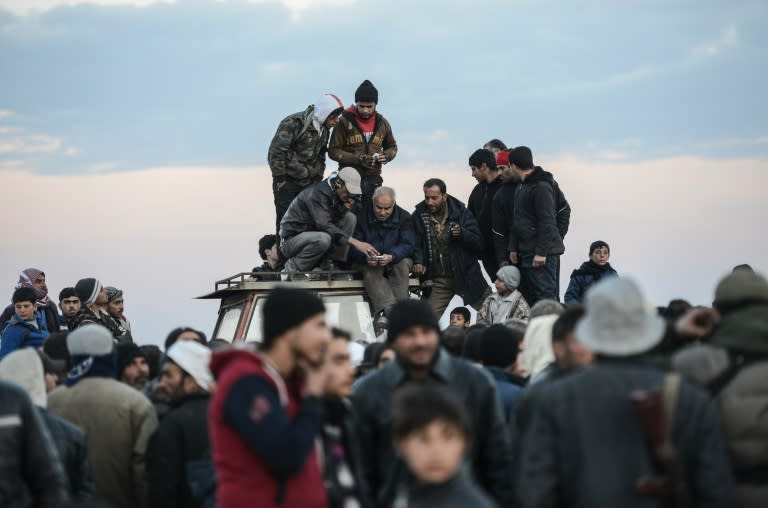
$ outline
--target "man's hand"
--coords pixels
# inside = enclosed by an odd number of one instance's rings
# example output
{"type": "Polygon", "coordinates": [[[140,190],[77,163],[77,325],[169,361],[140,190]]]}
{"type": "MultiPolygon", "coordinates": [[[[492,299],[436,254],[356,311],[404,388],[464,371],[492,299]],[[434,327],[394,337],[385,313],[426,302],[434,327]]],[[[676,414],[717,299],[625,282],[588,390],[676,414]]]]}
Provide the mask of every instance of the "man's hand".
{"type": "Polygon", "coordinates": [[[461,226],[457,223],[453,223],[452,222],[450,231],[452,236],[455,238],[460,238],[462,233],[461,226]]]}
{"type": "Polygon", "coordinates": [[[384,153],[380,153],[377,158],[376,161],[382,164],[387,164],[389,161],[387,157],[384,153]]]}
{"type": "Polygon", "coordinates": [[[364,166],[369,168],[373,167],[376,161],[373,156],[372,154],[360,154],[358,157],[358,161],[364,166]]]}
{"type": "Polygon", "coordinates": [[[690,310],[676,321],[675,326],[675,330],[677,334],[686,337],[694,337],[696,338],[710,336],[716,322],[719,318],[719,314],[713,308],[699,307],[690,310]]]}
{"type": "Polygon", "coordinates": [[[303,372],[305,377],[304,390],[305,395],[311,395],[319,397],[323,396],[325,386],[330,374],[329,363],[323,354],[320,365],[312,365],[305,360],[299,360],[298,365],[303,372]]]}
{"type": "Polygon", "coordinates": [[[368,258],[379,255],[379,253],[375,247],[367,242],[363,242],[352,237],[349,237],[348,242],[353,247],[368,258]]]}
{"type": "Polygon", "coordinates": [[[420,264],[414,264],[412,268],[412,272],[417,275],[422,275],[426,273],[426,268],[424,265],[420,264]]]}
{"type": "Polygon", "coordinates": [[[393,255],[389,254],[384,254],[382,259],[378,260],[378,265],[381,266],[386,266],[392,263],[393,259],[394,259],[393,255]]]}
{"type": "Polygon", "coordinates": [[[535,255],[533,259],[532,266],[535,268],[541,267],[545,265],[546,261],[546,256],[535,255]]]}
{"type": "Polygon", "coordinates": [[[511,264],[516,265],[518,264],[518,257],[517,252],[513,252],[515,251],[509,253],[509,260],[511,264]]]}

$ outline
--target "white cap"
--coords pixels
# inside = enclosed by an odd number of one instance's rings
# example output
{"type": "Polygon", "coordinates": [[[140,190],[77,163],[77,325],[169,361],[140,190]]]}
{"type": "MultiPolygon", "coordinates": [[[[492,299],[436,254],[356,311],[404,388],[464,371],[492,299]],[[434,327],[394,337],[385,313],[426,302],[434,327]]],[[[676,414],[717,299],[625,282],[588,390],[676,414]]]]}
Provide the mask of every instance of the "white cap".
{"type": "Polygon", "coordinates": [[[351,167],[344,167],[338,171],[338,177],[343,181],[348,191],[354,195],[362,195],[361,182],[361,177],[358,171],[351,167]]]}
{"type": "Polygon", "coordinates": [[[209,368],[211,353],[210,349],[194,341],[176,341],[167,352],[166,356],[179,366],[183,370],[189,374],[203,390],[210,391],[213,385],[213,377],[209,368]]]}

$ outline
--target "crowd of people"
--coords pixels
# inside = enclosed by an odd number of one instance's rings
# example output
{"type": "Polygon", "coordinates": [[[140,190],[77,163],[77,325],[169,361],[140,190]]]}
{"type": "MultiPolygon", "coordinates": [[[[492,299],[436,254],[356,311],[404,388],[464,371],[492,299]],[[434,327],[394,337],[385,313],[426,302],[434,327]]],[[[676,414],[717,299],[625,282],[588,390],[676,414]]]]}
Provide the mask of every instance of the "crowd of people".
{"type": "Polygon", "coordinates": [[[533,164],[532,150],[493,140],[470,155],[469,166],[478,183],[464,205],[437,177],[423,183],[424,198],[411,213],[397,205],[395,189],[385,186],[381,169],[398,155],[392,127],[377,110],[378,90],[366,79],[355,92],[355,104],[347,108],[331,93],[280,123],[269,150],[278,229],[258,242],[263,265],[252,269],[254,279],[276,282],[261,308],[261,342],[234,345],[191,328],[173,328],[161,348],[135,343],[122,291],[87,277],[60,291],[58,306],[50,299],[43,270],[23,269],[0,322],[0,506],[373,508],[378,507],[652,507],[768,507],[768,280],[744,264],[718,282],[712,307],[694,306],[681,299],[653,308],[638,282],[618,275],[609,262],[610,246],[602,240],[589,245],[588,258],[573,274],[560,304],[559,264],[570,219],[570,207],[552,174],[533,164]],[[326,304],[315,294],[290,281],[313,280],[319,271],[345,277],[360,272],[382,340],[369,344],[326,322],[326,304]],[[477,313],[463,306],[450,310],[450,326],[442,330],[438,321],[456,294],[477,313]],[[421,299],[409,294],[410,275],[423,279],[421,299]],[[324,180],[326,154],[340,166],[324,180]]]}

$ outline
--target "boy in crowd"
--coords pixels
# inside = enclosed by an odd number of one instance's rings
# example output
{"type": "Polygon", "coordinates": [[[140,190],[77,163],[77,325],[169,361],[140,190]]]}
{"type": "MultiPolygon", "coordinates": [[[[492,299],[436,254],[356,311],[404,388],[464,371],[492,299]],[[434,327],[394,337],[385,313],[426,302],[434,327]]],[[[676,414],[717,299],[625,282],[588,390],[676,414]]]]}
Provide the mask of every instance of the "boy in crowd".
{"type": "Polygon", "coordinates": [[[453,309],[450,313],[450,320],[449,324],[452,326],[464,329],[469,327],[471,324],[471,315],[469,310],[466,307],[460,306],[453,309]]]}
{"type": "Polygon", "coordinates": [[[277,281],[281,279],[279,273],[269,274],[263,274],[259,272],[280,272],[281,268],[280,266],[279,255],[277,240],[277,236],[273,234],[269,234],[262,237],[259,241],[258,251],[264,263],[260,266],[255,267],[251,270],[254,274],[252,278],[255,280],[270,281],[277,281]]]}
{"type": "Polygon", "coordinates": [[[497,292],[487,297],[478,313],[477,324],[491,325],[499,323],[503,324],[507,319],[529,319],[530,309],[526,300],[518,289],[521,276],[517,267],[508,265],[499,269],[496,274],[495,285],[497,292]]]}
{"type": "Polygon", "coordinates": [[[45,320],[42,315],[37,313],[37,296],[32,288],[22,287],[14,291],[12,298],[15,314],[8,323],[2,333],[2,338],[0,342],[0,360],[12,351],[26,347],[40,348],[49,334],[45,320]]]}
{"type": "Polygon", "coordinates": [[[406,463],[414,478],[408,488],[400,487],[394,506],[425,507],[446,506],[494,507],[495,503],[476,485],[462,463],[470,444],[471,436],[469,418],[463,406],[449,388],[435,385],[409,384],[398,391],[394,399],[392,432],[398,454],[406,463]]]}
{"type": "Polygon", "coordinates": [[[610,254],[610,247],[606,242],[598,240],[594,242],[590,245],[589,256],[589,260],[583,263],[579,269],[572,272],[570,282],[564,297],[565,303],[570,305],[581,303],[584,299],[587,289],[606,276],[614,276],[618,274],[611,266],[609,262],[610,254]]]}

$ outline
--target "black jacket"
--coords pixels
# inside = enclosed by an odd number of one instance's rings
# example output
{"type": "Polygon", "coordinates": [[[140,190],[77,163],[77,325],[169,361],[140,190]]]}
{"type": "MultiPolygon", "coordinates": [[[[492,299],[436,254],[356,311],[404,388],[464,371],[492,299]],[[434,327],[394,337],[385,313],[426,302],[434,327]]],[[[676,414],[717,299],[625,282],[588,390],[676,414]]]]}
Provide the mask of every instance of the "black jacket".
{"type": "MultiPolygon", "coordinates": [[[[494,241],[492,231],[492,206],[493,200],[496,194],[502,187],[502,180],[498,176],[492,183],[478,183],[472,191],[467,202],[467,208],[475,217],[484,240],[484,249],[489,257],[493,258],[494,254],[494,241]]],[[[490,275],[495,278],[495,273],[490,275]]]]}
{"type": "MultiPolygon", "coordinates": [[[[532,418],[519,455],[520,470],[517,482],[522,507],[561,506],[600,508],[662,506],[635,492],[636,481],[642,476],[658,474],[651,461],[646,439],[629,398],[634,391],[659,388],[663,383],[664,372],[641,364],[635,359],[612,359],[599,357],[595,365],[544,385],[536,403],[531,407],[532,418]]],[[[719,420],[714,406],[705,392],[683,381],[678,396],[672,433],[672,439],[693,492],[693,505],[700,508],[736,506],[734,487],[719,420]]]]}
{"type": "MultiPolygon", "coordinates": [[[[508,260],[509,252],[513,250],[510,245],[510,240],[514,235],[513,231],[515,212],[515,193],[518,186],[518,182],[510,182],[504,184],[497,192],[494,197],[492,207],[492,226],[496,258],[499,262],[508,260]]],[[[557,229],[562,240],[564,239],[569,229],[571,210],[570,206],[564,194],[556,181],[552,179],[555,196],[555,218],[557,229]]]]}
{"type": "MultiPolygon", "coordinates": [[[[454,279],[457,293],[463,298],[465,305],[476,301],[483,295],[488,286],[482,274],[478,260],[479,256],[483,253],[483,239],[476,220],[472,213],[457,199],[449,195],[447,200],[448,212],[447,222],[456,222],[461,227],[462,233],[458,239],[450,236],[448,250],[454,272],[454,279]]],[[[426,265],[427,271],[426,279],[431,278],[430,269],[432,262],[432,252],[431,223],[430,214],[423,201],[416,206],[413,216],[416,242],[413,260],[414,264],[426,265]]]]}
{"type": "Polygon", "coordinates": [[[412,483],[405,495],[408,508],[493,508],[497,506],[472,480],[470,475],[461,467],[456,475],[445,483],[429,485],[412,483]]]}
{"type": "MultiPolygon", "coordinates": [[[[326,399],[323,406],[323,423],[338,426],[341,430],[341,439],[343,443],[346,458],[355,482],[355,489],[358,500],[362,508],[371,508],[373,505],[366,480],[360,438],[358,434],[358,420],[349,400],[330,400],[326,399]]],[[[334,476],[336,472],[331,470],[333,464],[332,460],[324,459],[324,475],[329,508],[342,508],[341,499],[338,482],[334,476]]],[[[330,443],[323,439],[323,454],[326,458],[336,450],[330,450],[330,443]]],[[[325,438],[325,431],[322,436],[325,438]]]]}
{"type": "Polygon", "coordinates": [[[340,200],[336,191],[333,187],[333,182],[330,177],[303,190],[292,202],[282,219],[279,232],[282,239],[289,239],[301,233],[311,231],[319,231],[328,233],[332,238],[335,244],[342,245],[346,243],[349,237],[338,225],[348,211],[340,200]]]}
{"type": "MultiPolygon", "coordinates": [[[[510,444],[494,382],[486,372],[465,360],[453,357],[439,348],[428,382],[443,383],[449,386],[465,404],[471,419],[474,441],[468,454],[475,478],[480,486],[502,506],[512,506],[510,444]]],[[[392,443],[391,425],[392,396],[397,387],[408,381],[407,373],[398,361],[392,361],[358,381],[352,400],[360,420],[359,428],[367,480],[377,504],[388,507],[403,476],[404,465],[395,455],[392,443]]]]}
{"type": "Polygon", "coordinates": [[[37,410],[26,393],[20,388],[10,383],[0,382],[0,505],[4,508],[58,508],[66,505],[69,499],[67,485],[67,479],[52,440],[37,410]]]}
{"type": "Polygon", "coordinates": [[[147,452],[147,466],[149,482],[149,498],[148,507],[180,508],[205,506],[202,500],[203,496],[194,497],[190,487],[195,481],[202,491],[216,489],[210,452],[207,411],[209,398],[208,393],[186,397],[174,405],[170,412],[161,420],[157,430],[150,440],[147,452]],[[210,473],[205,479],[208,483],[204,486],[196,475],[200,472],[205,471],[206,467],[210,473]]]}
{"type": "Polygon", "coordinates": [[[73,500],[85,500],[94,497],[96,493],[95,484],[92,478],[88,446],[86,436],[82,429],[62,418],[56,416],[41,408],[37,408],[53,440],[68,479],[69,492],[73,500]]]}

